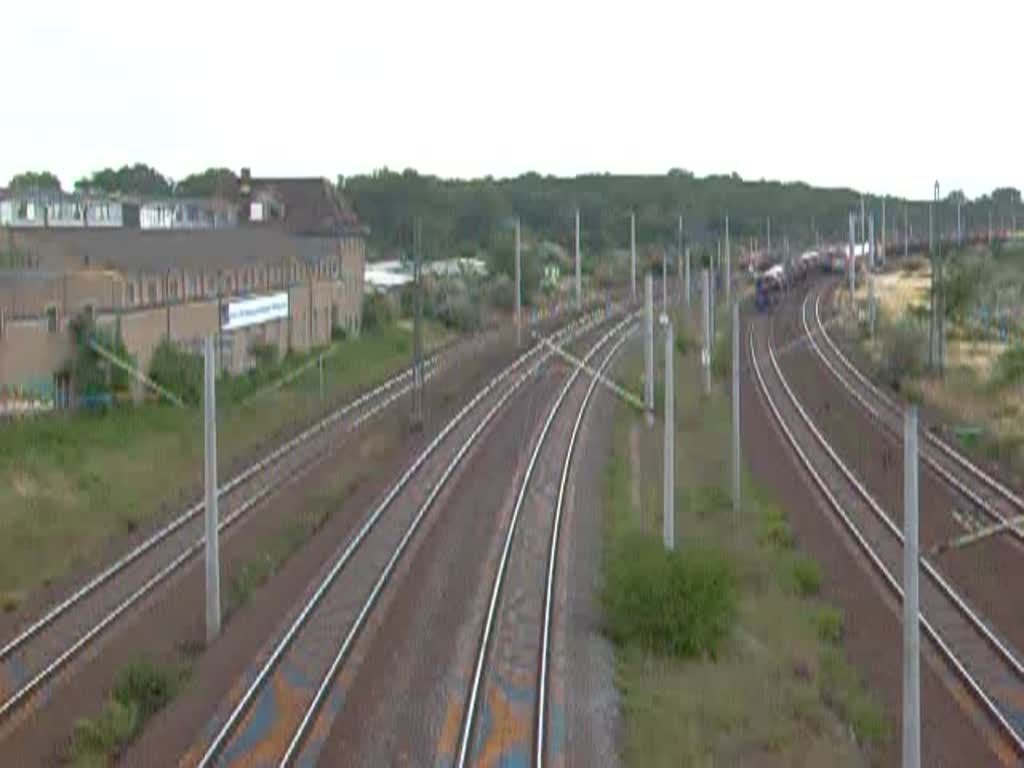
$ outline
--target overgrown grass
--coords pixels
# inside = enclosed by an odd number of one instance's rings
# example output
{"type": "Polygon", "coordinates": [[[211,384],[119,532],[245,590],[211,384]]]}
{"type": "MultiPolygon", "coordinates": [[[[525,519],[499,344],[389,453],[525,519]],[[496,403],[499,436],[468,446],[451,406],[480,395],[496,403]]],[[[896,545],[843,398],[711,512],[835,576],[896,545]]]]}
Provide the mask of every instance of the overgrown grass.
{"type": "MultiPolygon", "coordinates": [[[[743,478],[744,503],[739,516],[734,515],[728,489],[729,402],[719,385],[710,398],[700,396],[697,352],[685,346],[676,356],[676,553],[666,554],[661,545],[661,426],[650,429],[628,409],[620,408],[605,478],[607,503],[604,593],[607,631],[617,648],[616,682],[622,694],[625,721],[624,764],[640,766],[716,765],[857,765],[884,760],[890,739],[884,712],[843,657],[843,616],[819,598],[823,578],[816,562],[796,551],[787,515],[745,474],[743,478]]],[[[622,375],[630,383],[638,378],[642,355],[627,357],[622,375]]]]}
{"type": "MultiPolygon", "coordinates": [[[[146,404],[136,408],[116,409],[108,413],[45,417],[12,423],[0,428],[0,593],[8,607],[25,592],[46,585],[80,563],[94,559],[108,540],[120,534],[130,533],[163,509],[183,507],[187,496],[201,487],[203,434],[200,408],[184,410],[164,405],[146,404]]],[[[306,423],[408,364],[412,341],[408,331],[395,326],[343,342],[325,364],[325,402],[319,399],[319,378],[315,366],[288,386],[238,406],[225,399],[218,412],[219,459],[221,478],[226,477],[237,459],[268,448],[278,434],[306,423]]],[[[430,342],[437,344],[444,338],[432,332],[430,342]]]]}
{"type": "Polygon", "coordinates": [[[77,766],[109,766],[124,748],[139,734],[148,720],[175,697],[187,677],[190,668],[183,664],[160,664],[147,659],[139,659],[121,670],[116,679],[104,709],[96,718],[80,720],[76,723],[70,755],[72,763],[77,766]]]}

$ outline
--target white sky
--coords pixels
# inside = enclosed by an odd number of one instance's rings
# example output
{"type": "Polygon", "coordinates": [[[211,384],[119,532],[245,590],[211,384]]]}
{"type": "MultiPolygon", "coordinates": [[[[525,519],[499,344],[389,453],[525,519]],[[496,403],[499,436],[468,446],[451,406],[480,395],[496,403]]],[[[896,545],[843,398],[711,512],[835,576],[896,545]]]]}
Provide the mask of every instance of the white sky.
{"type": "Polygon", "coordinates": [[[514,175],[530,170],[566,176],[582,172],[661,173],[678,166],[703,174],[737,172],[746,179],[774,178],[928,198],[934,181],[975,196],[998,186],[1024,186],[1019,40],[1024,14],[1021,0],[880,0],[605,2],[448,0],[237,3],[213,0],[154,3],[13,2],[0,13],[5,82],[0,107],[0,184],[24,169],[55,171],[67,187],[88,171],[142,160],[177,178],[212,165],[251,166],[255,175],[352,175],[386,165],[449,176],[514,175]]]}

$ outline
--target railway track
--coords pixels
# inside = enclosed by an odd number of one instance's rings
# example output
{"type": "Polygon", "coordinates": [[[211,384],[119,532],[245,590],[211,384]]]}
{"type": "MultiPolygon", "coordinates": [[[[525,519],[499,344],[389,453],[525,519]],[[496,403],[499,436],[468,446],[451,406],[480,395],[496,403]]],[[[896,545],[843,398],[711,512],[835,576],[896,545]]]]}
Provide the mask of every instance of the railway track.
{"type": "MultiPolygon", "coordinates": [[[[937,476],[990,520],[992,527],[984,528],[984,535],[1002,531],[1019,543],[1024,543],[1024,529],[1010,521],[1024,513],[1024,499],[951,446],[931,430],[922,429],[923,440],[919,442],[921,459],[937,476]]],[[[824,290],[814,293],[813,330],[808,321],[808,304],[812,294],[805,297],[801,310],[801,321],[806,335],[816,355],[840,384],[878,423],[898,440],[902,442],[902,405],[876,385],[852,363],[831,337],[821,315],[821,300],[824,290]],[[818,344],[816,337],[821,338],[825,344],[818,344]]]]}
{"type": "MultiPolygon", "coordinates": [[[[562,515],[577,436],[598,379],[591,376],[589,386],[579,381],[582,369],[578,366],[567,380],[552,405],[535,444],[519,488],[490,591],[487,611],[480,631],[466,703],[463,711],[455,765],[461,768],[473,762],[485,764],[527,763],[531,754],[533,765],[541,766],[549,756],[548,736],[550,659],[555,583],[562,515]],[[530,720],[532,729],[523,725],[530,720]]],[[[628,331],[612,342],[597,370],[601,373],[628,337],[628,331]]],[[[612,337],[614,329],[589,351],[582,362],[588,363],[612,337]]]]}
{"type": "MultiPolygon", "coordinates": [[[[749,335],[749,353],[756,383],[766,405],[802,465],[867,560],[898,600],[902,600],[902,533],[858,478],[852,473],[814,423],[792,389],[778,363],[773,342],[773,322],[762,322],[749,335]],[[761,360],[770,364],[767,376],[762,370],[761,360]],[[760,352],[755,346],[755,337],[759,337],[760,352]]],[[[1024,713],[1019,702],[1024,702],[1024,665],[927,559],[921,557],[920,620],[925,633],[950,669],[967,689],[1018,758],[1024,758],[1024,713]]]]}
{"type": "MultiPolygon", "coordinates": [[[[211,725],[183,760],[183,764],[211,765],[243,762],[258,754],[261,761],[285,765],[314,759],[341,700],[335,690],[340,671],[416,532],[461,463],[499,411],[551,355],[538,343],[485,385],[430,442],[371,511],[358,529],[324,568],[310,592],[300,602],[279,635],[212,720],[211,725]],[[327,718],[327,725],[320,727],[320,717],[327,718]]],[[[555,335],[558,342],[572,339],[593,328],[598,321],[596,313],[555,335]]]]}
{"type": "MultiPolygon", "coordinates": [[[[190,562],[201,551],[205,540],[203,512],[206,504],[198,501],[43,613],[0,646],[0,720],[6,733],[32,712],[32,703],[54,679],[137,605],[190,562]]],[[[219,488],[220,531],[228,529],[281,487],[302,477],[322,459],[331,441],[340,433],[354,430],[411,391],[411,370],[406,370],[334,411],[232,477],[219,488]]],[[[439,357],[428,359],[426,375],[432,378],[438,371],[439,357]]]]}

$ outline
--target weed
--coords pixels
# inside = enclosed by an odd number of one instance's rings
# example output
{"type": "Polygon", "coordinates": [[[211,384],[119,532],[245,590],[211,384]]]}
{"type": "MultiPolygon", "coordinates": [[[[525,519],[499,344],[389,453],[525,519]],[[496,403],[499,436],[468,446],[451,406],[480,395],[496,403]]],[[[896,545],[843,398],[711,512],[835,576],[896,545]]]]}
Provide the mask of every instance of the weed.
{"type": "Polygon", "coordinates": [[[794,542],[790,526],[783,512],[775,506],[767,506],[763,513],[759,540],[762,545],[781,550],[792,548],[794,542]]]}
{"type": "Polygon", "coordinates": [[[72,761],[77,765],[99,765],[109,763],[143,728],[147,720],[168,703],[179,691],[188,671],[184,665],[159,665],[145,659],[140,659],[121,670],[116,679],[108,701],[98,717],[79,720],[75,726],[71,752],[72,761]]]}
{"type": "Polygon", "coordinates": [[[0,610],[5,613],[11,613],[17,610],[21,605],[24,599],[24,593],[13,591],[9,591],[0,594],[0,610]]]}
{"type": "Polygon", "coordinates": [[[852,727],[856,737],[861,743],[884,744],[890,736],[890,728],[881,707],[875,698],[863,685],[855,669],[846,662],[840,649],[828,647],[821,652],[819,668],[819,691],[824,703],[831,708],[852,727]]]}
{"type": "Polygon", "coordinates": [[[820,591],[821,583],[821,572],[818,563],[811,558],[798,554],[787,560],[784,567],[784,584],[789,591],[802,597],[809,597],[815,595],[820,591]]]}
{"type": "Polygon", "coordinates": [[[819,609],[815,615],[815,623],[818,637],[824,643],[831,646],[841,646],[845,632],[843,615],[838,609],[827,606],[819,609]]]}

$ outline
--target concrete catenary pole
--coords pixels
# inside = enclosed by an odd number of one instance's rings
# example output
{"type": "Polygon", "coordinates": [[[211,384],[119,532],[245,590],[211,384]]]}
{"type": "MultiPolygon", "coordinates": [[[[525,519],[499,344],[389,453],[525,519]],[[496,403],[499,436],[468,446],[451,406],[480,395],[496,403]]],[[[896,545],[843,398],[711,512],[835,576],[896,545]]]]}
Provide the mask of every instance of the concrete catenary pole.
{"type": "Polygon", "coordinates": [[[957,233],[957,241],[958,245],[962,243],[962,233],[961,196],[957,195],[957,217],[956,221],[957,233]]]}
{"type": "Polygon", "coordinates": [[[204,373],[205,501],[205,585],[206,640],[209,645],[220,634],[221,618],[219,552],[219,540],[218,527],[219,523],[218,500],[215,377],[216,369],[214,338],[211,334],[205,338],[204,359],[204,373]]]}
{"type": "Polygon", "coordinates": [[[668,307],[668,293],[667,288],[668,284],[667,273],[667,251],[663,251],[662,258],[662,289],[663,298],[662,311],[667,313],[668,307]]]}
{"type": "Polygon", "coordinates": [[[631,296],[635,302],[637,293],[636,284],[636,221],[635,212],[631,212],[630,217],[630,243],[631,265],[631,296]]]}
{"type": "Polygon", "coordinates": [[[741,505],[741,486],[740,441],[741,437],[740,424],[740,337],[739,304],[738,299],[733,301],[731,306],[732,316],[732,444],[732,491],[734,512],[739,512],[741,505]]]}
{"type": "Polygon", "coordinates": [[[689,246],[686,246],[685,251],[684,289],[685,299],[685,303],[688,308],[691,304],[691,256],[689,246]]]}
{"type": "Polygon", "coordinates": [[[415,219],[413,229],[414,275],[415,304],[414,309],[413,370],[413,395],[412,423],[416,428],[423,424],[423,388],[424,384],[422,342],[422,298],[423,288],[422,284],[421,223],[419,219],[415,219]]]}
{"type": "Polygon", "coordinates": [[[522,328],[521,307],[522,298],[521,289],[521,220],[517,216],[515,224],[515,315],[516,337],[517,348],[522,345],[522,336],[521,332],[522,328]]]}
{"type": "Polygon", "coordinates": [[[851,309],[854,307],[854,297],[856,286],[856,273],[855,232],[855,214],[851,212],[849,216],[849,257],[847,267],[848,268],[851,309]]]}
{"type": "Polygon", "coordinates": [[[724,280],[725,298],[727,305],[731,300],[731,283],[732,279],[731,264],[730,225],[728,213],[725,217],[725,243],[724,250],[725,254],[724,269],[724,280]]]}
{"type": "Polygon", "coordinates": [[[576,305],[577,311],[582,309],[581,259],[580,224],[580,212],[577,208],[575,218],[575,285],[576,305]]]}
{"type": "Polygon", "coordinates": [[[683,291],[683,237],[684,233],[683,226],[683,218],[680,214],[678,221],[678,227],[677,262],[678,284],[678,290],[683,291]]]}
{"type": "Polygon", "coordinates": [[[324,361],[323,354],[319,354],[318,359],[319,396],[321,407],[324,405],[325,394],[324,385],[324,361]]]}
{"type": "Polygon", "coordinates": [[[704,382],[704,395],[710,394],[711,384],[711,356],[712,352],[711,345],[711,291],[709,270],[705,267],[702,271],[702,305],[703,339],[702,362],[704,382]]]}
{"type": "Polygon", "coordinates": [[[886,263],[887,254],[886,250],[887,246],[886,240],[887,234],[886,209],[886,198],[883,196],[881,203],[881,241],[880,256],[882,264],[886,263]]]}
{"type": "Polygon", "coordinates": [[[654,339],[653,310],[653,279],[650,272],[645,272],[644,334],[645,383],[645,406],[647,411],[649,424],[652,420],[654,408],[654,339]]]}
{"type": "Polygon", "coordinates": [[[908,406],[905,412],[904,429],[904,533],[903,614],[903,711],[902,768],[920,768],[920,637],[919,614],[918,447],[918,416],[916,406],[908,406]]]}
{"type": "MultiPolygon", "coordinates": [[[[709,316],[710,339],[712,348],[716,337],[716,329],[717,277],[717,263],[712,253],[712,261],[710,273],[709,316]]],[[[719,239],[717,245],[718,261],[720,261],[721,251],[721,240],[719,239]]]]}
{"type": "Polygon", "coordinates": [[[904,204],[904,258],[907,259],[909,252],[909,217],[908,206],[904,204]]]}
{"type": "Polygon", "coordinates": [[[675,536],[674,515],[674,385],[673,358],[673,326],[670,320],[666,325],[665,344],[664,442],[663,493],[663,534],[665,548],[670,551],[674,549],[675,536]]]}
{"type": "Polygon", "coordinates": [[[869,229],[869,269],[873,271],[876,266],[876,247],[874,221],[874,215],[870,214],[868,219],[869,229]]]}
{"type": "Polygon", "coordinates": [[[877,309],[875,290],[874,275],[870,273],[867,277],[868,299],[868,309],[869,329],[870,337],[874,339],[876,321],[877,309]]]}
{"type": "Polygon", "coordinates": [[[860,243],[862,244],[866,242],[866,233],[865,229],[866,225],[865,216],[865,199],[863,194],[860,199],[860,243]]]}

